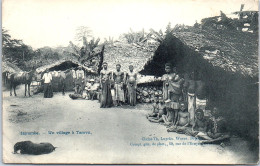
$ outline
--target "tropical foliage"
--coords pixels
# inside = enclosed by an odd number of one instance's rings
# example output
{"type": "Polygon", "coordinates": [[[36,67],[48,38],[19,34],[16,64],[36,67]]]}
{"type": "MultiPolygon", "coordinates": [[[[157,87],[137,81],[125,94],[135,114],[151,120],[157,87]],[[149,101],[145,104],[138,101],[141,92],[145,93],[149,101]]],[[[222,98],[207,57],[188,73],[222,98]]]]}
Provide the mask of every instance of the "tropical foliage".
{"type": "Polygon", "coordinates": [[[18,66],[22,69],[25,69],[24,65],[26,64],[24,62],[29,60],[33,57],[34,53],[33,49],[29,46],[25,44],[24,44],[22,40],[14,39],[11,36],[6,29],[2,29],[2,39],[3,43],[2,48],[3,49],[2,56],[3,61],[7,61],[17,65],[18,66]]]}

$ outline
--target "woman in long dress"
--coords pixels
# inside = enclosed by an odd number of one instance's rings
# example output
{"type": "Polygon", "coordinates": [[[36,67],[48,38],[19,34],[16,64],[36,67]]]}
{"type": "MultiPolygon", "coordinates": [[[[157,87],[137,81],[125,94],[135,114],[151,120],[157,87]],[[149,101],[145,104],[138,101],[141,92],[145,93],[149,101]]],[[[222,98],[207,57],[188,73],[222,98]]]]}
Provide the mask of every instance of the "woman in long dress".
{"type": "Polygon", "coordinates": [[[136,93],[137,83],[136,85],[137,74],[132,70],[134,69],[132,65],[130,65],[129,68],[129,73],[128,71],[126,78],[127,76],[126,80],[127,84],[127,92],[128,102],[130,105],[131,106],[135,106],[136,104],[136,93]]]}
{"type": "Polygon", "coordinates": [[[111,73],[112,72],[108,71],[107,66],[108,66],[106,62],[104,62],[103,65],[103,71],[102,69],[100,73],[101,89],[101,95],[100,108],[107,108],[112,106],[112,99],[111,92],[110,77],[111,73]]]}

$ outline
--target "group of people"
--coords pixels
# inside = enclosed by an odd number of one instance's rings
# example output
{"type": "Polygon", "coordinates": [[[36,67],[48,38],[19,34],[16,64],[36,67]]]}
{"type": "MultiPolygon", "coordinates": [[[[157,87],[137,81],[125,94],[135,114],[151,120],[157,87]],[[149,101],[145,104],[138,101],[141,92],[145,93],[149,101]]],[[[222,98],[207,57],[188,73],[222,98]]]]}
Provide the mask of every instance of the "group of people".
{"type": "MultiPolygon", "coordinates": [[[[103,68],[100,73],[100,77],[93,78],[89,80],[86,78],[84,71],[80,65],[78,68],[79,69],[72,73],[73,77],[74,86],[75,92],[74,94],[70,94],[70,97],[74,99],[78,98],[82,98],[86,99],[91,100],[97,99],[100,103],[100,108],[105,108],[113,106],[120,106],[127,103],[132,106],[135,106],[136,104],[137,73],[134,72],[134,68],[131,64],[129,67],[129,72],[125,73],[126,72],[121,71],[121,65],[119,64],[116,65],[116,71],[108,71],[108,65],[105,61],[103,64],[103,68]],[[84,95],[84,89],[87,92],[84,95]],[[88,82],[85,81],[88,80],[88,82]]],[[[44,87],[43,92],[44,90],[44,98],[49,98],[53,97],[52,82],[53,77],[49,70],[47,69],[42,78],[44,87]]],[[[63,89],[63,95],[64,93],[64,87],[63,89]]]]}
{"type": "Polygon", "coordinates": [[[80,97],[89,100],[93,100],[97,99],[100,103],[100,108],[106,108],[114,106],[120,106],[127,103],[132,106],[135,106],[136,104],[137,73],[135,73],[132,65],[129,66],[129,72],[125,73],[126,72],[121,71],[121,65],[119,64],[116,65],[116,71],[112,71],[108,70],[108,65],[105,61],[103,64],[103,68],[100,73],[100,76],[95,78],[90,79],[85,85],[85,79],[84,72],[80,66],[73,76],[75,85],[75,94],[71,95],[70,98],[76,98],[80,97]],[[86,95],[82,93],[85,89],[86,95]]]}
{"type": "MultiPolygon", "coordinates": [[[[202,74],[191,72],[183,78],[178,74],[176,68],[172,68],[172,64],[168,63],[164,65],[166,74],[162,75],[163,87],[163,96],[155,96],[152,112],[146,115],[149,121],[157,123],[162,123],[168,127],[167,132],[176,132],[186,134],[192,136],[197,136],[206,139],[214,139],[228,137],[225,121],[222,117],[218,115],[218,109],[215,107],[212,108],[211,113],[205,116],[207,100],[206,101],[207,92],[205,84],[202,80],[202,74]]],[[[75,94],[82,96],[85,88],[86,94],[84,98],[91,100],[98,99],[101,108],[107,108],[113,106],[120,106],[126,103],[132,106],[136,105],[137,73],[135,73],[132,65],[129,66],[129,72],[126,73],[121,70],[121,64],[116,64],[116,71],[112,71],[108,70],[108,65],[105,61],[103,64],[103,68],[100,73],[100,77],[95,79],[90,79],[86,85],[85,82],[85,74],[80,65],[73,77],[75,85],[75,94]]],[[[52,75],[47,71],[42,78],[44,81],[44,97],[52,97],[53,95],[51,87],[52,75]]]]}
{"type": "Polygon", "coordinates": [[[108,65],[105,61],[103,64],[103,68],[100,73],[100,86],[101,90],[99,95],[100,105],[101,108],[107,108],[113,106],[119,106],[125,103],[127,103],[132,106],[136,106],[136,101],[137,75],[134,71],[134,69],[132,65],[129,66],[129,72],[125,73],[126,72],[121,71],[121,65],[119,64],[116,65],[116,71],[114,72],[108,70],[108,65]]]}
{"type": "Polygon", "coordinates": [[[206,97],[207,96],[206,91],[205,83],[201,79],[201,75],[200,73],[196,75],[196,79],[193,71],[190,75],[184,79],[180,77],[177,73],[176,68],[172,68],[171,64],[167,63],[165,66],[165,72],[167,73],[162,76],[163,84],[163,97],[156,97],[154,101],[153,108],[151,113],[147,114],[147,117],[150,122],[161,123],[167,126],[167,132],[175,132],[185,134],[192,136],[197,136],[207,140],[225,138],[228,136],[225,121],[222,117],[218,115],[218,109],[215,107],[213,107],[211,113],[205,116],[207,102],[206,97]]]}

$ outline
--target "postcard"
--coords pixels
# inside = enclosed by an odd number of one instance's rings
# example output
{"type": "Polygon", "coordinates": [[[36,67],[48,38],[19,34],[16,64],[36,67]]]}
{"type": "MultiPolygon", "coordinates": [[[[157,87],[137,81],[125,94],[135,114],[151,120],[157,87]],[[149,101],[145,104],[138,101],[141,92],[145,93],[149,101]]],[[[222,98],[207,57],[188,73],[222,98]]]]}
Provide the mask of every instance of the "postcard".
{"type": "Polygon", "coordinates": [[[259,163],[259,100],[258,31],[258,0],[216,0],[212,1],[200,0],[137,0],[44,0],[4,0],[2,4],[2,115],[2,145],[3,163],[30,164],[255,164],[259,163]]]}

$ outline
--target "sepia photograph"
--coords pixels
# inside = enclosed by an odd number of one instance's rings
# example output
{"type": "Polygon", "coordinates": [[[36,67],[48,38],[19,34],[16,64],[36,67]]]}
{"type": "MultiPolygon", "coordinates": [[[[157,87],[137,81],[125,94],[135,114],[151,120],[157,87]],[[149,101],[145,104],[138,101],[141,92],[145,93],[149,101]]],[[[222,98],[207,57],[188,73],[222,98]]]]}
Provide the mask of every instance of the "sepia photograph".
{"type": "Polygon", "coordinates": [[[2,162],[6,164],[247,164],[259,164],[259,40],[259,23],[258,0],[99,0],[2,0],[2,54],[1,58],[2,86],[2,162]]]}

